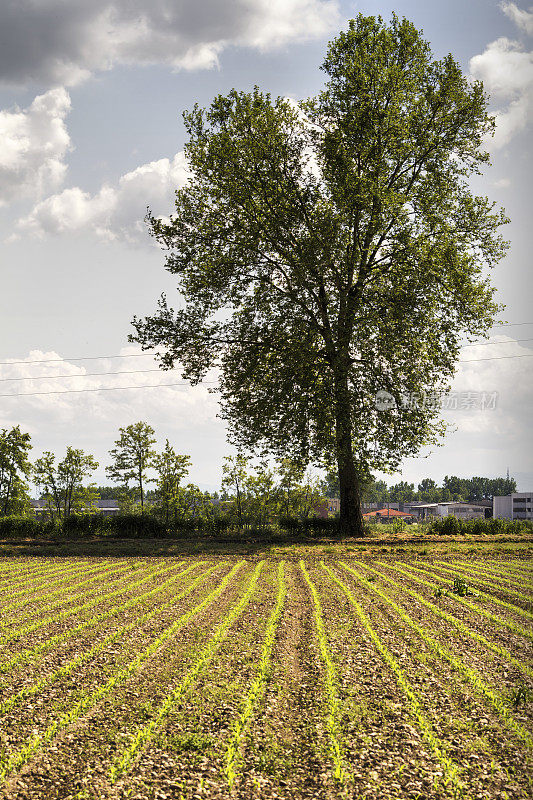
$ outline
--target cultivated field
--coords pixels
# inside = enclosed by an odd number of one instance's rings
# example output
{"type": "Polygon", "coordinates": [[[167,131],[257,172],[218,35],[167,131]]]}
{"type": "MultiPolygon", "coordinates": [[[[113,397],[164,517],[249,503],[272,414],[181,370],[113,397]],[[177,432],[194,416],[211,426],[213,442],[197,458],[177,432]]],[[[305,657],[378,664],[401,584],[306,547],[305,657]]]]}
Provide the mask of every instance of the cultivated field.
{"type": "Polygon", "coordinates": [[[321,556],[298,558],[217,556],[174,558],[4,558],[0,563],[0,796],[6,800],[33,798],[301,798],[532,798],[533,632],[532,568],[526,557],[485,551],[481,557],[383,553],[371,558],[331,547],[321,556]]]}

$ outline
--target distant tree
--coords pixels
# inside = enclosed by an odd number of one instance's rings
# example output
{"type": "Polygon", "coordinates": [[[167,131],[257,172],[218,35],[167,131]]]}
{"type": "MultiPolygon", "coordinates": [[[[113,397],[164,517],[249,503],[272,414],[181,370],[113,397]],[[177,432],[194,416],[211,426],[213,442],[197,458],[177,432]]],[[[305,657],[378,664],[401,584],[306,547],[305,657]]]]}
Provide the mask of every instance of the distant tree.
{"type": "Polygon", "coordinates": [[[311,516],[315,516],[319,508],[326,504],[326,499],[322,490],[320,479],[309,470],[306,470],[299,488],[297,503],[297,514],[300,519],[306,519],[311,516]]]}
{"type": "Polygon", "coordinates": [[[327,471],[325,477],[321,482],[321,488],[325,496],[329,498],[338,498],[340,492],[339,475],[337,469],[334,468],[327,471]]]}
{"type": "Polygon", "coordinates": [[[251,524],[260,528],[266,527],[276,514],[279,508],[281,489],[276,483],[275,474],[264,461],[255,468],[254,473],[246,476],[244,483],[246,495],[246,516],[251,524]]]}
{"type": "Polygon", "coordinates": [[[389,500],[389,490],[385,481],[381,480],[377,481],[371,474],[368,479],[361,485],[361,495],[363,502],[370,503],[377,503],[389,500]]]}
{"type": "MultiPolygon", "coordinates": [[[[79,509],[82,505],[82,500],[79,495],[82,492],[83,480],[98,468],[98,464],[92,455],[86,454],[80,449],[75,449],[67,446],[67,451],[65,459],[58,464],[57,472],[59,488],[63,499],[63,511],[64,515],[69,515],[75,506],[79,509]]],[[[89,494],[86,489],[85,494],[88,500],[89,494]]]]}
{"type": "Polygon", "coordinates": [[[177,454],[167,439],[163,451],[159,454],[155,454],[152,461],[152,465],[157,474],[157,478],[151,479],[157,483],[156,492],[157,501],[162,509],[167,525],[172,515],[176,516],[180,502],[180,485],[182,478],[188,474],[191,463],[191,456],[177,454]]]}
{"type": "Polygon", "coordinates": [[[487,498],[491,499],[495,496],[505,496],[513,493],[517,491],[517,486],[515,478],[506,477],[506,478],[489,479],[486,489],[487,494],[487,498]]]}
{"type": "Polygon", "coordinates": [[[390,500],[397,502],[401,502],[413,500],[415,495],[414,484],[403,481],[400,481],[399,483],[390,487],[389,492],[390,500]]]}
{"type": "MultiPolygon", "coordinates": [[[[289,458],[282,458],[278,463],[279,485],[279,511],[282,516],[289,517],[297,515],[301,485],[305,473],[305,469],[299,462],[289,458]]],[[[335,489],[329,481],[329,478],[337,479],[336,473],[328,473],[325,480],[321,481],[320,488],[324,495],[328,497],[335,497],[335,489]]]]}
{"type": "Polygon", "coordinates": [[[96,486],[100,499],[105,500],[113,500],[117,499],[117,494],[122,487],[116,486],[111,485],[111,486],[96,486]]]}
{"type": "Polygon", "coordinates": [[[27,480],[31,474],[32,468],[27,455],[31,449],[30,434],[21,432],[19,425],[10,429],[1,429],[0,434],[0,514],[5,515],[13,513],[19,513],[27,508],[29,503],[27,480]]]}
{"type": "Polygon", "coordinates": [[[156,441],[154,428],[144,422],[140,421],[123,428],[119,428],[120,437],[115,441],[115,447],[109,451],[112,459],[112,464],[106,468],[106,475],[112,480],[128,486],[130,481],[134,481],[139,493],[142,515],[144,511],[144,487],[147,480],[148,470],[152,467],[155,454],[153,447],[156,441]]]}
{"type": "Polygon", "coordinates": [[[417,494],[419,501],[436,502],[440,499],[440,490],[436,482],[430,478],[425,478],[419,482],[417,494]]]}
{"type": "Polygon", "coordinates": [[[88,484],[88,485],[77,488],[72,497],[71,509],[71,513],[79,513],[88,514],[97,513],[99,509],[98,503],[101,498],[98,488],[95,484],[88,484]]]}
{"type": "Polygon", "coordinates": [[[83,480],[99,467],[92,455],[86,454],[83,450],[67,447],[66,457],[56,465],[55,455],[49,451],[45,451],[40,459],[35,462],[34,469],[34,481],[41,491],[42,496],[45,500],[52,519],[68,516],[74,509],[83,509],[83,496],[92,506],[97,498],[94,497],[96,487],[83,488],[83,480]]]}
{"type": "Polygon", "coordinates": [[[235,456],[227,456],[224,460],[222,471],[222,493],[226,492],[228,497],[234,496],[234,507],[239,527],[242,528],[244,521],[244,507],[246,496],[246,480],[248,476],[248,460],[242,453],[235,456]]]}

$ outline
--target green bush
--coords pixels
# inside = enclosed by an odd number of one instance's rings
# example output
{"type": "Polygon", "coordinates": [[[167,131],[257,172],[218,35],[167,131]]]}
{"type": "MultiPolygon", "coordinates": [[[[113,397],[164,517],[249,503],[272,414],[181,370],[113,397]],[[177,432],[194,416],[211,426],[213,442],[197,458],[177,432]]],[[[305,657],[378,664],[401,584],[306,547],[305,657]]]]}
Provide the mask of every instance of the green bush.
{"type": "Polygon", "coordinates": [[[302,531],[302,523],[301,519],[293,517],[287,516],[280,516],[278,523],[280,529],[292,533],[294,533],[302,531]]]}
{"type": "Polygon", "coordinates": [[[5,538],[34,538],[55,536],[60,533],[60,527],[49,520],[39,520],[34,517],[25,517],[8,516],[4,517],[0,517],[0,539],[5,538]]]}
{"type": "Polygon", "coordinates": [[[427,528],[427,532],[431,534],[454,535],[477,535],[496,534],[519,535],[527,534],[533,532],[533,521],[525,520],[483,519],[461,520],[451,515],[445,517],[432,520],[427,528]]]}

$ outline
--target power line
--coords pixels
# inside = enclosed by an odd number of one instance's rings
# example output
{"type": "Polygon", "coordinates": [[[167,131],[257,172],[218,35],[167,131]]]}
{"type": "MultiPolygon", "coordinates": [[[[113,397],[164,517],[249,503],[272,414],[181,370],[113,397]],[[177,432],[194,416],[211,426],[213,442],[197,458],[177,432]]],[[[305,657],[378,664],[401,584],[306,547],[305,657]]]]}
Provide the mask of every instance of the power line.
{"type": "Polygon", "coordinates": [[[523,342],[528,342],[533,341],[533,338],[528,338],[524,339],[516,339],[504,342],[476,342],[465,345],[463,345],[462,350],[466,347],[479,346],[495,345],[502,344],[509,344],[523,342]]]}
{"type": "Polygon", "coordinates": [[[533,357],[533,353],[530,354],[526,354],[510,356],[505,356],[491,357],[478,359],[458,360],[457,364],[458,363],[468,363],[485,361],[494,360],[506,359],[519,358],[533,357]]]}
{"type": "MultiPolygon", "coordinates": [[[[41,392],[0,394],[0,397],[22,397],[29,396],[52,395],[58,395],[62,394],[109,391],[135,389],[156,388],[162,388],[180,386],[190,386],[189,382],[183,382],[179,383],[150,385],[133,386],[113,387],[105,387],[86,389],[49,391],[41,392]]],[[[217,381],[203,381],[202,384],[211,383],[209,384],[217,383],[217,381]]]]}
{"type": "Polygon", "coordinates": [[[154,369],[108,372],[102,372],[79,374],[48,375],[24,377],[8,378],[0,378],[0,382],[10,381],[41,380],[45,380],[67,378],[83,378],[97,376],[101,376],[145,373],[150,372],[162,372],[158,367],[154,369]]]}
{"type": "Polygon", "coordinates": [[[532,322],[512,323],[502,323],[491,326],[492,328],[501,327],[509,327],[520,326],[529,325],[533,324],[533,320],[532,322]]]}
{"type": "MultiPolygon", "coordinates": [[[[63,390],[39,392],[0,394],[0,397],[20,397],[31,396],[54,395],[73,393],[124,390],[133,389],[156,388],[160,388],[180,386],[190,386],[189,382],[152,385],[113,387],[104,387],[87,389],[69,390],[63,390]]],[[[456,363],[470,363],[506,359],[533,357],[533,353],[524,355],[492,357],[479,359],[460,360],[456,363]]],[[[202,384],[214,384],[218,381],[202,381],[202,384]]]]}
{"type": "MultiPolygon", "coordinates": [[[[47,375],[37,376],[28,376],[9,378],[0,378],[0,382],[13,381],[64,379],[83,378],[99,376],[139,374],[143,374],[151,372],[162,372],[159,367],[154,369],[123,371],[118,371],[100,372],[80,374],[47,375]]],[[[493,357],[484,359],[477,359],[461,360],[457,363],[467,363],[471,361],[491,360],[499,358],[511,358],[528,357],[529,354],[523,354],[525,355],[493,357]]],[[[516,342],[533,341],[533,339],[523,339],[521,340],[513,340],[513,342],[495,343],[480,343],[480,345],[491,344],[510,344],[516,342]]],[[[166,372],[171,370],[163,370],[166,372]]]]}
{"type": "MultiPolygon", "coordinates": [[[[3,365],[12,366],[10,365],[49,363],[62,363],[66,361],[104,360],[108,360],[120,358],[124,358],[149,357],[147,356],[156,357],[156,353],[143,352],[143,353],[122,354],[105,356],[75,357],[52,359],[45,359],[28,361],[24,360],[14,361],[0,361],[0,366],[3,365]]],[[[533,325],[533,321],[529,322],[517,323],[503,323],[492,326],[492,328],[504,327],[504,328],[516,326],[533,325]]],[[[531,341],[529,338],[515,341],[531,341]]],[[[487,342],[479,344],[496,344],[498,343],[487,342]]]]}
{"type": "Polygon", "coordinates": [[[109,356],[76,357],[52,359],[47,359],[28,361],[23,360],[19,361],[4,361],[0,362],[0,365],[38,364],[43,363],[62,363],[66,361],[102,360],[108,359],[127,358],[152,356],[153,357],[157,354],[147,353],[135,353],[131,354],[109,356]]]}

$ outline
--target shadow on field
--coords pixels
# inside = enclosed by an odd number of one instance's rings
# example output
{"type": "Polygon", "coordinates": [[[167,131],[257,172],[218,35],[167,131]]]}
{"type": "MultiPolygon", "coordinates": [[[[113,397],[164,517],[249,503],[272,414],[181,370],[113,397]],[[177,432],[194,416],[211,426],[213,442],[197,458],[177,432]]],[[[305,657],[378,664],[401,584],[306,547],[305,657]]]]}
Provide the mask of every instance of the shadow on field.
{"type": "Polygon", "coordinates": [[[387,552],[391,555],[418,550],[420,546],[429,545],[431,550],[446,547],[463,551],[469,548],[471,552],[482,550],[488,546],[511,545],[514,552],[517,545],[522,545],[531,553],[532,536],[512,537],[500,534],[489,536],[430,536],[420,537],[390,536],[385,538],[345,539],[310,538],[301,536],[284,536],[247,539],[243,537],[221,538],[202,536],[179,539],[125,539],[94,537],[71,539],[0,539],[0,557],[56,557],[60,558],[79,557],[197,557],[216,558],[239,557],[246,558],[275,557],[292,560],[302,558],[321,558],[328,555],[339,557],[354,551],[362,553],[372,551],[387,552]]]}

